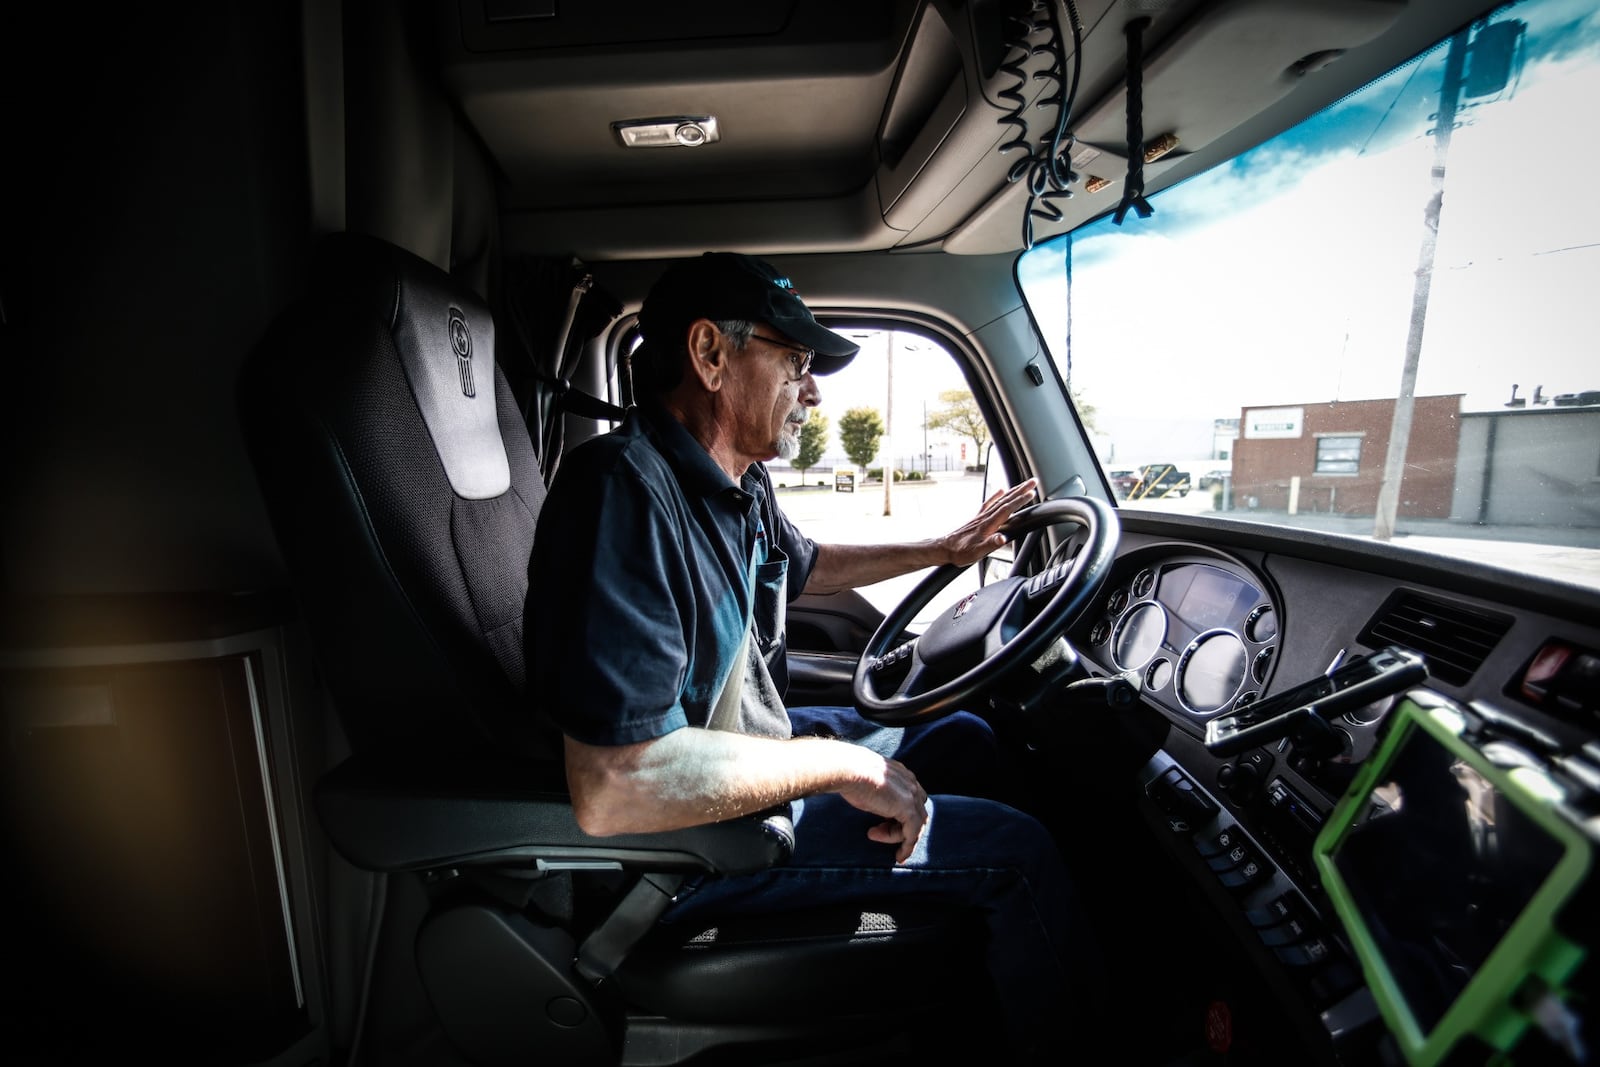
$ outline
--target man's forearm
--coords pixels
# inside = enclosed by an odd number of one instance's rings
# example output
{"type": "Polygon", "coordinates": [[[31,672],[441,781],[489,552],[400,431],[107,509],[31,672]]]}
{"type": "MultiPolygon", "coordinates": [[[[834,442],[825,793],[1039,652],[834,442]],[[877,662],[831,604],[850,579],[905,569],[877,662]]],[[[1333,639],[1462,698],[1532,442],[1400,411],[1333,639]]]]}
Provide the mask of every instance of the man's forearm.
{"type": "Polygon", "coordinates": [[[925,568],[947,564],[970,565],[1006,543],[1002,529],[1015,512],[1033,501],[1037,493],[1037,481],[1031,478],[1018,485],[992,494],[975,517],[943,537],[901,544],[860,545],[840,544],[820,544],[804,591],[825,594],[877,583],[925,568]]]}
{"type": "Polygon", "coordinates": [[[867,545],[837,544],[819,544],[814,564],[805,586],[806,592],[826,594],[873,584],[921,569],[951,562],[949,548],[939,539],[899,544],[867,545]]]}
{"type": "Polygon", "coordinates": [[[566,767],[577,820],[585,832],[598,835],[655,832],[706,824],[760,811],[792,799],[882,781],[885,760],[860,746],[820,739],[780,740],[686,726],[648,742],[622,746],[592,746],[566,740],[566,767]]]}

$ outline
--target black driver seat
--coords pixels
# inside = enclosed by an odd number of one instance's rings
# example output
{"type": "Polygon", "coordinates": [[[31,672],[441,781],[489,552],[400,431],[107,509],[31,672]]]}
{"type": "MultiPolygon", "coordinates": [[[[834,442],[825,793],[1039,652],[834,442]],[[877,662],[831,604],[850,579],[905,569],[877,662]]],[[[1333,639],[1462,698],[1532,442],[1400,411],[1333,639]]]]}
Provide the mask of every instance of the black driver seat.
{"type": "Polygon", "coordinates": [[[544,490],[536,454],[506,379],[494,363],[494,321],[480,297],[431,264],[377,239],[344,234],[324,239],[305,298],[281,317],[251,356],[240,382],[240,408],[250,450],[312,644],[352,753],[317,784],[317,812],[334,849],[357,870],[371,873],[388,908],[375,929],[361,1032],[374,1062],[677,1063],[710,1049],[738,1049],[734,1063],[793,1057],[806,1047],[948,1052],[955,1033],[984,1030],[992,1003],[973,918],[934,906],[836,910],[671,927],[654,925],[682,876],[752,872],[787,858],[794,830],[784,810],[678,833],[592,838],[577,829],[564,788],[558,738],[528,708],[523,691],[522,626],[527,564],[544,490]],[[446,1038],[447,1058],[426,1056],[422,1031],[446,1038]]]}

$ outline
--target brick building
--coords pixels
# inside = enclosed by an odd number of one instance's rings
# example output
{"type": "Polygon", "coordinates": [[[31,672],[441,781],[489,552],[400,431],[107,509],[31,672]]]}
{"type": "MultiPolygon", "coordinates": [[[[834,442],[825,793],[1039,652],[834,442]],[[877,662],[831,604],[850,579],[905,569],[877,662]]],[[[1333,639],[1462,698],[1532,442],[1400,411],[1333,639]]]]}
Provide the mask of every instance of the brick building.
{"type": "MultiPolygon", "coordinates": [[[[1232,501],[1234,508],[1367,515],[1376,514],[1396,400],[1391,399],[1243,408],[1232,463],[1232,501]]],[[[1398,510],[1400,516],[1446,518],[1451,515],[1460,433],[1460,394],[1416,397],[1398,510]]]]}

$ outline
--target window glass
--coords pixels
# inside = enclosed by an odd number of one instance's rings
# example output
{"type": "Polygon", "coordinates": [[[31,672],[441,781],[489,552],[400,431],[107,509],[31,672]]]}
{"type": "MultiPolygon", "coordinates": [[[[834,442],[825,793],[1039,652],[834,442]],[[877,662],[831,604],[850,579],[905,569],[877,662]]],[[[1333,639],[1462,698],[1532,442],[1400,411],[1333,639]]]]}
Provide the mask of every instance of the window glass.
{"type": "MultiPolygon", "coordinates": [[[[941,344],[924,334],[889,328],[844,331],[861,345],[861,352],[842,372],[817,378],[822,401],[812,414],[796,461],[775,460],[768,464],[782,509],[806,535],[821,543],[884,544],[920,540],[946,533],[970,519],[982,505],[985,461],[990,437],[987,424],[955,360],[941,344]],[[894,471],[895,481],[885,486],[884,468],[894,471]]],[[[862,595],[883,613],[898,605],[926,575],[925,571],[859,589],[862,595]]],[[[930,617],[977,587],[976,568],[969,568],[923,611],[913,630],[921,632],[930,617]]]]}
{"type": "Polygon", "coordinates": [[[1600,202],[1581,190],[1600,169],[1600,139],[1578,135],[1600,93],[1600,16],[1591,2],[1531,0],[1500,8],[1425,54],[1258,148],[1152,198],[1153,216],[1100,221],[1030,250],[1018,265],[1025,296],[1073,398],[1093,414],[1090,435],[1123,507],[1219,515],[1384,540],[1600,587],[1600,376],[1590,310],[1600,277],[1600,202]],[[1150,464],[1176,465],[1196,491],[1130,495],[1125,488],[1150,464]],[[1553,166],[1567,177],[1553,186],[1542,178],[1553,166]]]}
{"type": "Polygon", "coordinates": [[[1324,435],[1317,438],[1315,472],[1319,474],[1360,474],[1361,438],[1357,436],[1342,436],[1324,435]]]}

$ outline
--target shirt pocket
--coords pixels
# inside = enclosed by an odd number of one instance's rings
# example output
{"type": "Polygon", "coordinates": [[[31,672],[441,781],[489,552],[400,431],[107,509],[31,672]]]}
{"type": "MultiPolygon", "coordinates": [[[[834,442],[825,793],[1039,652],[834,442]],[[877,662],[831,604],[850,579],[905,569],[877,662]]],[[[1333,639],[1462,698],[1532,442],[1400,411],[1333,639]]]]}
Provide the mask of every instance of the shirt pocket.
{"type": "Polygon", "coordinates": [[[773,546],[766,562],[756,565],[753,612],[753,631],[764,659],[782,645],[785,635],[788,557],[780,550],[773,546]]]}

